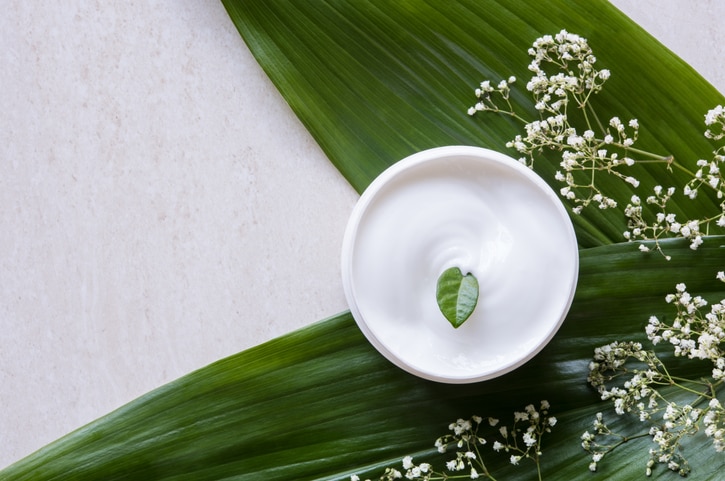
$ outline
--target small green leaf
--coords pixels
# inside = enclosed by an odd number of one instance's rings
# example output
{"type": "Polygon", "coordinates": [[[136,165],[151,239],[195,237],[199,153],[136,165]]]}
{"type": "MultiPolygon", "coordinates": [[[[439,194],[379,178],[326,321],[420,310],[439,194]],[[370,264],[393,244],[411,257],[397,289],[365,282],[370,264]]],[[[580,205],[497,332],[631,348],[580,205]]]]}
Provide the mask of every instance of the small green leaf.
{"type": "Polygon", "coordinates": [[[453,267],[444,271],[438,279],[436,296],[439,307],[446,319],[456,328],[460,327],[470,316],[476,307],[479,294],[479,285],[477,279],[473,274],[469,273],[464,276],[459,267],[453,267]]]}

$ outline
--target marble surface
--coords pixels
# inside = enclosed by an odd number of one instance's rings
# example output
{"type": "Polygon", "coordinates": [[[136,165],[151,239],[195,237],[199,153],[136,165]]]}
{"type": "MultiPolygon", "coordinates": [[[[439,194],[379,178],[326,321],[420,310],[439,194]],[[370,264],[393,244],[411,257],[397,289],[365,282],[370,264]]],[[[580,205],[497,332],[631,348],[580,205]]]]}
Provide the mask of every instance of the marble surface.
{"type": "MultiPolygon", "coordinates": [[[[0,265],[0,468],[156,387],[211,362],[346,309],[338,265],[343,230],[357,195],[328,161],[259,68],[218,1],[156,0],[150,2],[78,1],[61,4],[6,0],[0,22],[0,265]]],[[[725,92],[725,33],[719,20],[725,17],[725,4],[716,0],[618,0],[614,2],[725,92]]]]}

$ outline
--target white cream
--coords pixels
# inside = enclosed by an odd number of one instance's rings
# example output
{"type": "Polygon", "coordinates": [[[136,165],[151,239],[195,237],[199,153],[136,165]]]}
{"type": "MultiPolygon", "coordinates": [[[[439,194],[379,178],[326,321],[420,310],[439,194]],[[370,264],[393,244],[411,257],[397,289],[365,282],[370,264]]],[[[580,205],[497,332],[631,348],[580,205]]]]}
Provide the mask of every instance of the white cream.
{"type": "Polygon", "coordinates": [[[491,378],[518,367],[540,350],[557,331],[570,305],[578,274],[578,252],[572,224],[554,192],[532,171],[500,153],[472,147],[445,147],[418,153],[395,164],[370,185],[353,211],[343,244],[343,283],[352,313],[368,339],[384,356],[405,370],[425,378],[445,382],[471,382],[491,378]],[[436,303],[436,282],[442,271],[454,265],[476,276],[480,286],[478,305],[469,319],[455,330],[442,315],[436,303]]]}

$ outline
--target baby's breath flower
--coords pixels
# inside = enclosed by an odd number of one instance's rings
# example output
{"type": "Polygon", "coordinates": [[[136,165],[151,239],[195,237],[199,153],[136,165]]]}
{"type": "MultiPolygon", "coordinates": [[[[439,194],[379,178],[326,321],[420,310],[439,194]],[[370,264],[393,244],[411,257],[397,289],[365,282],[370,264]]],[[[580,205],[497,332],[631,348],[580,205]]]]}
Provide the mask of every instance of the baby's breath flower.
{"type": "MultiPolygon", "coordinates": [[[[680,404],[666,398],[657,390],[658,386],[672,386],[693,393],[693,388],[682,385],[683,380],[672,377],[658,354],[636,342],[615,342],[595,349],[588,380],[604,400],[611,401],[616,415],[635,414],[640,422],[651,424],[647,432],[655,446],[651,449],[645,472],[649,475],[656,464],[662,464],[681,475],[687,475],[691,469],[681,447],[684,440],[703,430],[706,436],[711,437],[716,453],[725,450],[725,417],[717,392],[722,385],[725,374],[725,300],[710,305],[700,296],[690,294],[685,283],[677,283],[673,293],[666,296],[665,301],[676,309],[676,314],[669,323],[656,316],[650,316],[644,332],[653,344],[668,343],[676,356],[708,361],[712,364],[711,377],[691,380],[692,385],[703,387],[696,399],[690,404],[680,404]]],[[[591,467],[595,469],[602,458],[628,439],[610,430],[604,421],[602,414],[598,413],[594,421],[594,433],[586,432],[581,436],[582,447],[592,455],[591,467]]],[[[725,282],[725,273],[718,272],[716,278],[725,282]]]]}
{"type": "MultiPolygon", "coordinates": [[[[629,167],[636,162],[626,154],[638,136],[639,122],[634,118],[625,125],[617,116],[609,120],[609,128],[597,133],[591,124],[579,131],[570,121],[567,115],[568,106],[573,103],[584,111],[591,96],[601,90],[604,83],[611,75],[608,69],[597,70],[596,64],[597,60],[584,37],[562,30],[557,35],[546,35],[536,40],[528,51],[532,59],[528,69],[534,74],[525,86],[532,93],[535,109],[540,112],[540,119],[529,122],[518,116],[507,102],[492,101],[484,95],[485,103],[468,109],[470,114],[483,110],[508,114],[524,122],[525,135],[518,135],[506,145],[527,156],[527,164],[532,167],[534,157],[543,149],[552,149],[561,152],[561,166],[566,174],[558,173],[555,178],[566,185],[561,190],[561,195],[572,203],[572,212],[578,214],[591,203],[595,203],[599,209],[615,208],[618,203],[599,188],[595,174],[601,172],[616,176],[636,187],[639,183],[638,179],[618,171],[622,167],[629,167]],[[556,69],[553,74],[546,71],[550,67],[556,69]]],[[[490,94],[504,96],[498,92],[488,87],[490,94]]],[[[476,91],[477,97],[482,97],[479,87],[476,91]]]]}
{"type": "Polygon", "coordinates": [[[526,446],[530,447],[536,444],[536,438],[534,434],[527,430],[527,432],[523,434],[523,440],[526,446]]]}
{"type": "Polygon", "coordinates": [[[706,137],[714,140],[721,140],[725,135],[725,110],[722,105],[719,105],[708,111],[705,117],[705,124],[708,128],[705,134],[706,137]]]}
{"type": "MultiPolygon", "coordinates": [[[[446,461],[442,471],[437,471],[431,463],[416,464],[412,456],[402,457],[402,472],[394,468],[387,468],[378,480],[383,481],[392,481],[403,477],[407,479],[427,481],[456,478],[467,476],[473,479],[484,477],[494,480],[483,459],[487,453],[481,448],[488,444],[484,436],[479,434],[479,429],[488,429],[492,435],[499,435],[501,438],[493,440],[491,454],[506,452],[510,459],[516,459],[516,464],[523,459],[533,460],[540,474],[541,441],[545,433],[550,433],[557,419],[549,415],[550,404],[544,399],[537,408],[534,404],[529,404],[521,411],[515,412],[513,424],[510,428],[499,426],[499,419],[492,417],[473,416],[469,419],[460,418],[448,425],[448,433],[436,439],[434,445],[439,453],[446,453],[450,450],[454,451],[451,458],[446,461]]],[[[352,475],[350,481],[360,481],[358,475],[352,475]]]]}
{"type": "MultiPolygon", "coordinates": [[[[545,35],[535,40],[528,52],[531,58],[528,68],[532,75],[524,87],[531,93],[533,105],[540,118],[533,120],[525,119],[515,112],[509,100],[511,84],[517,79],[512,77],[494,82],[485,79],[474,91],[477,101],[468,111],[469,116],[484,112],[495,112],[509,115],[524,124],[524,134],[517,135],[505,145],[523,155],[519,161],[533,168],[534,159],[546,149],[561,153],[560,165],[562,170],[556,172],[554,179],[563,184],[559,193],[569,204],[573,214],[581,214],[584,209],[593,204],[600,209],[613,209],[618,207],[617,201],[605,191],[599,179],[601,175],[617,178],[636,189],[641,182],[627,169],[639,163],[659,162],[669,169],[674,162],[672,157],[645,152],[635,147],[639,134],[640,124],[637,118],[625,119],[615,116],[601,122],[589,100],[600,92],[612,73],[607,69],[600,69],[586,38],[563,30],[554,35],[545,35]],[[568,115],[573,106],[587,114],[572,120],[568,115]]],[[[624,232],[625,239],[631,241],[654,241],[654,247],[639,245],[641,252],[657,251],[668,259],[661,248],[659,240],[668,237],[684,237],[690,241],[690,248],[696,250],[704,241],[704,233],[715,227],[725,228],[725,202],[721,203],[720,212],[698,220],[696,230],[685,221],[670,220],[666,204],[675,192],[675,187],[652,195],[653,201],[635,210],[630,204],[622,209],[629,225],[635,225],[624,232]]],[[[695,199],[703,188],[714,191],[717,199],[725,199],[725,183],[720,166],[725,160],[725,144],[714,151],[712,161],[701,160],[693,177],[681,190],[685,197],[695,199]]],[[[718,105],[705,115],[705,137],[714,140],[725,139],[725,107],[718,105]]]]}

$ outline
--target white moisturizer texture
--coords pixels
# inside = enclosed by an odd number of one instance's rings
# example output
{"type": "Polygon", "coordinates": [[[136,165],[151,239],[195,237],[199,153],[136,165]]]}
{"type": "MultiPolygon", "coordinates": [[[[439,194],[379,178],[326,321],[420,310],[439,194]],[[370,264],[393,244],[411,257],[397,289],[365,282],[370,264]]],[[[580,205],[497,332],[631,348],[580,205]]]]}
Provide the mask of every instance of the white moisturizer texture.
{"type": "Polygon", "coordinates": [[[386,357],[404,369],[426,378],[446,382],[470,382],[489,378],[515,368],[533,356],[555,334],[571,304],[578,268],[577,246],[571,223],[556,195],[531,171],[502,154],[471,147],[437,148],[406,159],[385,172],[362,196],[347,229],[343,252],[343,282],[354,317],[371,343],[386,357]],[[478,303],[470,318],[456,330],[443,316],[436,302],[436,282],[443,271],[454,266],[476,275],[480,287],[478,303]]]}

